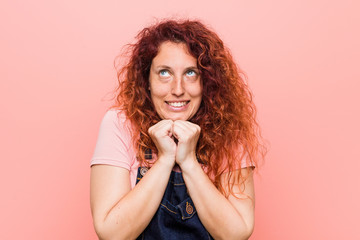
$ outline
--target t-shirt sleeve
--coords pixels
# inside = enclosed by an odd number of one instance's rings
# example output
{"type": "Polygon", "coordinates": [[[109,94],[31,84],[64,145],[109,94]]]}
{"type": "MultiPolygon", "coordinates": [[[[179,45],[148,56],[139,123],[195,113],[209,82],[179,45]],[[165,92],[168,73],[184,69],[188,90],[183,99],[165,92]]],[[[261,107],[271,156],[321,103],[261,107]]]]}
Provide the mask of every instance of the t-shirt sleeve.
{"type": "Polygon", "coordinates": [[[91,160],[91,166],[97,164],[103,164],[121,167],[130,170],[133,159],[133,157],[130,153],[131,143],[132,145],[131,137],[131,133],[126,123],[126,117],[117,110],[110,110],[106,112],[106,113],[101,122],[97,141],[93,156],[91,160]]]}
{"type": "Polygon", "coordinates": [[[247,158],[248,154],[245,154],[244,157],[241,158],[241,167],[239,168],[254,167],[255,167],[255,166],[254,162],[251,161],[247,158]]]}
{"type": "Polygon", "coordinates": [[[241,162],[237,162],[237,169],[249,167],[255,167],[255,166],[254,162],[251,161],[248,154],[244,149],[243,146],[240,145],[237,149],[236,159],[241,162]]]}
{"type": "MultiPolygon", "coordinates": [[[[235,163],[234,161],[235,168],[233,169],[238,169],[250,167],[255,167],[255,164],[251,161],[250,160],[247,153],[246,153],[241,145],[239,145],[235,153],[235,163]]],[[[223,169],[227,169],[228,167],[226,157],[222,163],[222,167],[223,169]]],[[[225,170],[226,173],[229,170],[225,170]]]]}

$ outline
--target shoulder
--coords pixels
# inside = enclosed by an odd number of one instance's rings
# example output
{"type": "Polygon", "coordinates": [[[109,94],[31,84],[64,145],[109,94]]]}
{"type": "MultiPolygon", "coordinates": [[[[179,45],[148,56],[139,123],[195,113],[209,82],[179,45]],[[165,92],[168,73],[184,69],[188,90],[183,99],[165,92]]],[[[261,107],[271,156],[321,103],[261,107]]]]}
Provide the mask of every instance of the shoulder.
{"type": "Polygon", "coordinates": [[[113,130],[130,131],[131,131],[131,127],[132,129],[130,122],[127,118],[124,112],[125,111],[123,111],[119,109],[109,109],[107,111],[103,117],[101,124],[101,128],[113,128],[113,130]]]}
{"type": "Polygon", "coordinates": [[[123,145],[125,150],[130,148],[133,136],[133,130],[130,123],[130,120],[128,120],[124,112],[118,109],[108,109],[104,115],[100,125],[99,133],[97,142],[99,146],[103,145],[104,148],[108,149],[112,146],[116,149],[123,145]]]}
{"type": "Polygon", "coordinates": [[[125,115],[121,110],[114,109],[110,109],[105,113],[101,122],[98,136],[93,156],[91,161],[91,165],[100,164],[105,164],[124,167],[129,170],[134,159],[134,153],[132,137],[132,130],[130,124],[125,115]]]}
{"type": "Polygon", "coordinates": [[[119,124],[120,123],[125,123],[127,119],[125,114],[124,111],[120,110],[121,109],[116,109],[112,108],[112,109],[107,110],[103,118],[103,121],[115,123],[119,124]]]}

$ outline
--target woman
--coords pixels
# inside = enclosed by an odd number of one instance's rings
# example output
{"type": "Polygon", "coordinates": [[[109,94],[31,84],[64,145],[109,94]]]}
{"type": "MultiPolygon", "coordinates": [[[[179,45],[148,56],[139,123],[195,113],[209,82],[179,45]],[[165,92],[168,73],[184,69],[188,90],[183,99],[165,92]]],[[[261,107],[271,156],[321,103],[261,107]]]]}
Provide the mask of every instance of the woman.
{"type": "Polygon", "coordinates": [[[107,112],[102,122],[94,155],[91,162],[91,206],[95,229],[100,239],[248,239],[254,228],[254,201],[253,170],[263,155],[255,115],[255,109],[249,89],[227,50],[218,36],[198,21],[180,21],[168,20],[142,30],[137,36],[138,42],[130,46],[131,55],[128,64],[122,67],[118,73],[119,85],[116,105],[107,112]]]}

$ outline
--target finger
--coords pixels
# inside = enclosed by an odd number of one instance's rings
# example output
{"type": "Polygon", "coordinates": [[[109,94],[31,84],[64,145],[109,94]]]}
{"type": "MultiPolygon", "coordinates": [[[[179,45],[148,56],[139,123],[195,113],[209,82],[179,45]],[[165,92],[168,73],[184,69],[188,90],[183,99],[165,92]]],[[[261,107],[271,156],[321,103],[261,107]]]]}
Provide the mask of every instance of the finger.
{"type": "Polygon", "coordinates": [[[161,133],[162,133],[163,136],[168,135],[166,136],[172,137],[173,133],[172,135],[173,129],[173,121],[171,120],[163,120],[162,119],[161,124],[159,124],[155,130],[161,133]]]}
{"type": "Polygon", "coordinates": [[[174,123],[174,127],[173,134],[178,140],[186,141],[189,137],[193,135],[193,131],[186,126],[180,123],[174,123]]]}
{"type": "Polygon", "coordinates": [[[174,124],[175,125],[180,127],[186,131],[188,131],[192,133],[192,134],[196,134],[196,133],[200,132],[200,128],[199,126],[188,121],[184,121],[178,120],[180,121],[175,121],[174,124]]]}
{"type": "Polygon", "coordinates": [[[173,122],[171,121],[166,121],[168,120],[164,121],[161,125],[160,124],[156,130],[159,137],[160,135],[161,137],[166,136],[171,137],[172,135],[173,122]]]}
{"type": "Polygon", "coordinates": [[[165,120],[163,120],[159,122],[149,128],[148,132],[153,132],[151,133],[158,132],[160,129],[160,131],[165,128],[167,128],[170,124],[170,126],[172,125],[172,121],[170,120],[171,121],[165,120]]]}
{"type": "Polygon", "coordinates": [[[156,138],[169,137],[173,136],[172,135],[173,121],[164,120],[156,124],[156,127],[154,124],[154,128],[151,129],[151,133],[150,134],[156,138]]]}
{"type": "Polygon", "coordinates": [[[163,125],[164,125],[165,122],[161,121],[151,126],[148,130],[149,133],[152,132],[156,131],[157,129],[163,125]]]}
{"type": "Polygon", "coordinates": [[[201,131],[201,130],[200,126],[196,124],[189,121],[182,121],[183,124],[190,127],[195,130],[199,132],[201,131]]]}

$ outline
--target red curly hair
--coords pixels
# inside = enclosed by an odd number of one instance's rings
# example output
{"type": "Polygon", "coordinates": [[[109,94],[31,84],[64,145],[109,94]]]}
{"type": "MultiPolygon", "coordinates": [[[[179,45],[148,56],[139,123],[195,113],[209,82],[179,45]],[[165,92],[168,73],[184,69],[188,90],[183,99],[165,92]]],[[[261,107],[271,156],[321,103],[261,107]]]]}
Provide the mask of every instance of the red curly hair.
{"type": "MultiPolygon", "coordinates": [[[[161,120],[154,108],[149,91],[149,75],[152,59],[157,55],[159,47],[163,42],[168,41],[186,44],[189,52],[196,59],[203,87],[202,100],[199,110],[189,121],[201,126],[201,131],[196,150],[198,160],[206,166],[206,172],[217,188],[223,193],[233,193],[232,187],[235,182],[231,180],[231,173],[239,169],[241,159],[246,159],[247,166],[258,166],[258,160],[263,159],[266,150],[260,141],[261,137],[258,125],[256,121],[256,109],[252,99],[252,95],[246,83],[246,75],[240,71],[234,62],[229,50],[224,45],[222,40],[212,31],[199,21],[184,20],[180,21],[166,20],[144,29],[137,36],[137,43],[129,44],[127,49],[130,54],[127,64],[121,66],[118,72],[119,85],[117,89],[116,103],[113,107],[123,110],[133,127],[133,138],[136,149],[139,149],[138,156],[141,165],[147,165],[145,154],[146,149],[151,149],[155,154],[157,150],[148,133],[149,128],[161,120]],[[225,172],[228,172],[228,189],[224,189],[220,176],[225,172]]],[[[239,173],[236,182],[243,183],[246,178],[239,173]]]]}

